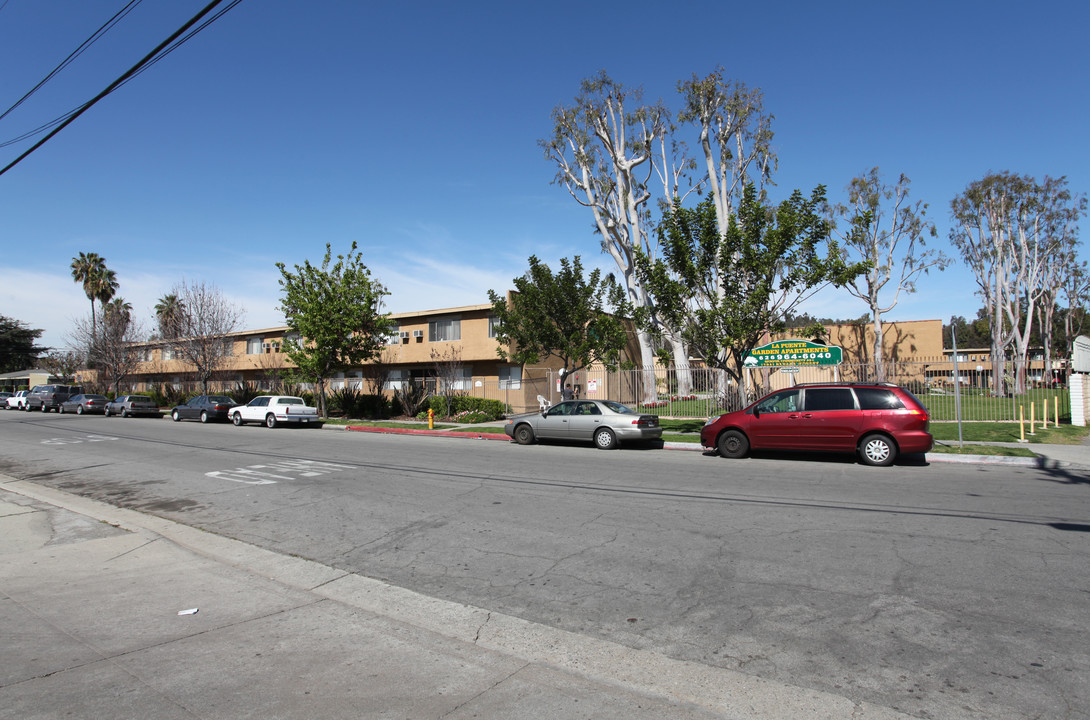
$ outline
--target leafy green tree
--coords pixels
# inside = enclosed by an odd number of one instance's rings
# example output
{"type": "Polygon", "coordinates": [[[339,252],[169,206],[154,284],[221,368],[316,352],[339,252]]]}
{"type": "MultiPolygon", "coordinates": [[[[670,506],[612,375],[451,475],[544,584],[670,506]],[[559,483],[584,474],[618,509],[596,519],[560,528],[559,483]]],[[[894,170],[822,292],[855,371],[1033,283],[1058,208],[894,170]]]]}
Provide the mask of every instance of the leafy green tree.
{"type": "Polygon", "coordinates": [[[585,279],[579,255],[572,261],[561,259],[561,270],[555,273],[535,256],[530,256],[528,273],[513,280],[516,291],[507,298],[490,289],[489,296],[497,322],[496,337],[500,344],[498,352],[501,358],[517,364],[537,363],[549,357],[562,361],[564,376],[597,362],[612,370],[620,364],[622,350],[628,342],[628,336],[622,320],[608,310],[625,307],[623,291],[610,274],[604,278],[598,268],[585,279]]]}
{"type": "Polygon", "coordinates": [[[31,329],[20,321],[0,315],[0,372],[12,372],[32,368],[35,364],[40,354],[48,349],[35,344],[44,332],[40,329],[31,329]]]}
{"type": "Polygon", "coordinates": [[[824,187],[818,186],[808,200],[797,190],[775,209],[761,203],[755,184],[746,185],[736,214],[731,215],[725,234],[720,231],[715,198],[709,197],[692,209],[677,207],[667,214],[659,227],[661,258],[639,257],[637,266],[641,282],[655,300],[658,312],[681,331],[686,344],[710,367],[718,368],[737,381],[745,400],[742,371],[744,359],[766,334],[785,330],[785,319],[806,299],[827,285],[843,286],[864,270],[865,263],[848,264],[830,234],[829,223],[820,215],[825,204],[824,187]]]}
{"type": "Polygon", "coordinates": [[[304,381],[316,383],[318,393],[318,408],[322,417],[327,417],[325,384],[333,374],[362,364],[379,356],[394,325],[388,313],[382,313],[387,289],[370,273],[353,243],[348,255],[338,255],[332,266],[331,246],[327,244],[325,257],[320,267],[313,266],[308,259],[302,266],[295,265],[295,272],[288,271],[284,263],[276,263],[282,275],[280,282],[283,295],[280,306],[288,325],[300,339],[285,338],[284,350],[296,367],[295,375],[304,381]]]}

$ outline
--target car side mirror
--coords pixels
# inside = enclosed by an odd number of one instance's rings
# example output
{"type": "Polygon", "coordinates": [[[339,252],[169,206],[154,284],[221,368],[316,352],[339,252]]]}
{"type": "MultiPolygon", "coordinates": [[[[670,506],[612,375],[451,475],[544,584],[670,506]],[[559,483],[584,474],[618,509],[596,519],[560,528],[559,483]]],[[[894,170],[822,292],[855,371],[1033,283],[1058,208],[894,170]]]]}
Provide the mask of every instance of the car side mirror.
{"type": "Polygon", "coordinates": [[[758,407],[754,407],[752,411],[752,413],[755,419],[760,417],[760,410],[758,407]]]}

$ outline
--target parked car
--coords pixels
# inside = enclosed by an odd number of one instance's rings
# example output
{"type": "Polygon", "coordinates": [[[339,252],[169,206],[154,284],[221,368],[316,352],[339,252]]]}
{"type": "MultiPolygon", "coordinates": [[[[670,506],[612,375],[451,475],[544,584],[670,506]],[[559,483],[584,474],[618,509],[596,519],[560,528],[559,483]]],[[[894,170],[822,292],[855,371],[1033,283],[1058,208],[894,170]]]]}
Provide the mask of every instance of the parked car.
{"type": "Polygon", "coordinates": [[[24,409],[29,411],[38,410],[45,412],[52,410],[60,411],[60,406],[72,396],[82,394],[83,390],[80,386],[59,385],[48,384],[33,387],[27,396],[24,409]]]}
{"type": "Polygon", "coordinates": [[[751,450],[831,451],[856,453],[865,464],[881,466],[891,465],[899,454],[928,452],[933,446],[928,411],[908,389],[886,383],[815,383],[799,385],[769,394],[745,409],[710,419],[701,431],[701,443],[704,448],[716,450],[721,457],[742,458],[751,450]]]}
{"type": "Polygon", "coordinates": [[[11,397],[7,398],[4,408],[7,410],[12,409],[21,410],[25,409],[26,399],[29,392],[28,390],[21,390],[14,393],[11,397]]]}
{"type": "Polygon", "coordinates": [[[310,424],[318,422],[317,408],[306,405],[302,398],[291,396],[259,396],[250,401],[247,405],[234,407],[229,413],[234,425],[240,426],[247,422],[261,422],[271,429],[281,423],[302,424],[310,424]]]}
{"type": "Polygon", "coordinates": [[[59,405],[58,412],[62,414],[68,412],[74,412],[78,414],[93,413],[103,413],[108,400],[105,396],[96,394],[81,394],[71,396],[59,405]]]}
{"type": "Polygon", "coordinates": [[[4,391],[0,391],[0,403],[6,404],[7,399],[13,396],[14,392],[4,391]]]}
{"type": "Polygon", "coordinates": [[[192,398],[187,402],[172,409],[170,415],[175,422],[185,419],[198,419],[203,423],[214,421],[227,421],[230,417],[230,410],[238,405],[234,400],[227,396],[221,395],[202,395],[192,398]]]}
{"type": "Polygon", "coordinates": [[[160,411],[156,402],[150,397],[142,395],[122,395],[107,403],[104,409],[105,416],[118,415],[124,418],[142,415],[152,417],[160,417],[160,411]]]}
{"type": "Polygon", "coordinates": [[[520,444],[527,445],[541,439],[591,441],[600,449],[613,449],[621,442],[636,441],[656,441],[661,439],[662,432],[658,416],[642,414],[620,403],[607,400],[592,400],[582,399],[562,402],[538,412],[510,418],[505,426],[505,433],[520,444]]]}

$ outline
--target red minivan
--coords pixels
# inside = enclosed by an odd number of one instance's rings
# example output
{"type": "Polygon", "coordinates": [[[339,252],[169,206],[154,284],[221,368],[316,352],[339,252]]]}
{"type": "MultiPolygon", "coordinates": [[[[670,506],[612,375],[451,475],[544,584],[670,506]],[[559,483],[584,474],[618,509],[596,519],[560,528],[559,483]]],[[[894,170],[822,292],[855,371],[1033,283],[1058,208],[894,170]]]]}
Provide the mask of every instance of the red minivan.
{"type": "Polygon", "coordinates": [[[728,458],[744,457],[750,450],[791,450],[847,452],[856,453],[865,464],[882,466],[891,465],[899,454],[928,452],[933,446],[927,410],[911,392],[892,383],[803,383],[769,394],[743,410],[709,419],[701,433],[701,445],[728,458]]]}

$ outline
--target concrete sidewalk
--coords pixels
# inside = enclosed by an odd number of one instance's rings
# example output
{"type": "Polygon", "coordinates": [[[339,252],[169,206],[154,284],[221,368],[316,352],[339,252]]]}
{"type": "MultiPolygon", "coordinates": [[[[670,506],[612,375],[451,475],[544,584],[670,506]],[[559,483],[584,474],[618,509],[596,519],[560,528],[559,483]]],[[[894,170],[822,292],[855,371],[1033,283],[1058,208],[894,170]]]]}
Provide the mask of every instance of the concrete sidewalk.
{"type": "Polygon", "coordinates": [[[890,709],[729,671],[680,661],[535,624],[484,609],[446,602],[305,560],[284,556],[179,524],[0,475],[0,718],[379,718],[788,718],[869,719],[906,717],[890,709]]]}

